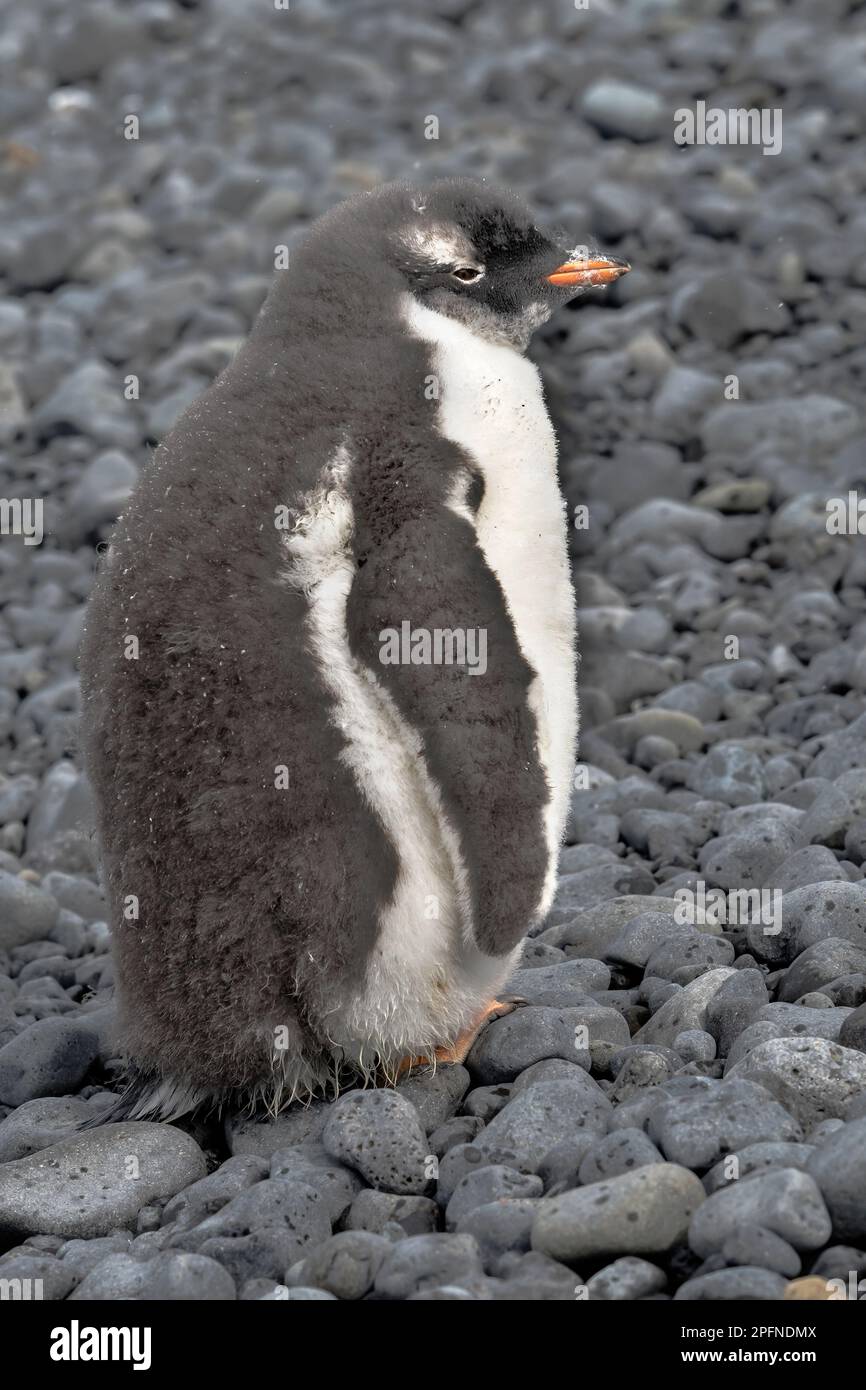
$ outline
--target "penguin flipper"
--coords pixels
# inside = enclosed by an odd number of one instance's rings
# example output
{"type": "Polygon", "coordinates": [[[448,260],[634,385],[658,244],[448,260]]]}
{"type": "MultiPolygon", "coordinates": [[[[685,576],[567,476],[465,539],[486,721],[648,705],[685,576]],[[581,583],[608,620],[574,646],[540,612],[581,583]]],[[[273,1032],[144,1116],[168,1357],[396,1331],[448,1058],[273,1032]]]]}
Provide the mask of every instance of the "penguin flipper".
{"type": "Polygon", "coordinates": [[[460,851],[471,900],[471,934],[475,945],[487,956],[504,957],[535,923],[550,859],[544,824],[550,792],[538,754],[538,729],[530,695],[537,675],[522,653],[502,590],[479,547],[471,524],[445,507],[416,521],[411,519],[356,572],[349,600],[350,625],[364,663],[421,744],[421,758],[460,851]],[[383,631],[400,635],[408,617],[413,631],[448,641],[453,631],[480,655],[483,640],[484,663],[453,662],[383,661],[380,641],[383,631]]]}

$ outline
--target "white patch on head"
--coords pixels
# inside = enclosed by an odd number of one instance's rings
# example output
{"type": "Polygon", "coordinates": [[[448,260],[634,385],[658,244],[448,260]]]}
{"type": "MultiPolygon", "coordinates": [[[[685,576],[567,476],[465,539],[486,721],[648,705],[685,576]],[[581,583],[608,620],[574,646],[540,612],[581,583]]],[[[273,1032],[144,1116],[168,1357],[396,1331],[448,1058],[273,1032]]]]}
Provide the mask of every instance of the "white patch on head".
{"type": "MultiPolygon", "coordinates": [[[[536,911],[542,916],[549,909],[555,891],[558,855],[570,801],[577,729],[575,598],[570,578],[565,507],[558,485],[555,436],[545,406],[537,368],[512,347],[489,340],[462,323],[405,296],[403,318],[412,333],[435,347],[435,370],[440,382],[438,425],[444,435],[467,452],[482,472],[485,485],[482,502],[473,520],[480,549],[501,585],[521,650],[537,675],[528,696],[538,724],[539,755],[551,793],[545,816],[548,864],[544,890],[536,911]]],[[[467,511],[458,493],[450,504],[464,517],[467,511]]]]}
{"type": "Polygon", "coordinates": [[[412,225],[406,227],[398,234],[400,242],[411,254],[428,262],[433,267],[463,264],[480,266],[473,246],[469,239],[458,227],[441,223],[412,225]]]}
{"type": "Polygon", "coordinates": [[[303,502],[293,529],[283,537],[289,563],[282,579],[308,597],[307,627],[321,676],[334,699],[333,717],[347,742],[340,756],[398,853],[398,876],[393,896],[380,915],[378,936],[363,978],[352,993],[336,994],[334,981],[325,981],[312,1010],[337,1055],[364,1068],[381,1061],[387,1068],[407,1054],[430,1055],[436,1046],[451,1043],[491,999],[513,969],[519,949],[505,957],[488,957],[475,947],[469,883],[458,838],[445,813],[441,793],[425,764],[423,743],[371,669],[354,657],[347,637],[346,606],[356,569],[351,545],[355,519],[348,489],[351,461],[347,448],[339,449],[319,485],[303,502]]]}

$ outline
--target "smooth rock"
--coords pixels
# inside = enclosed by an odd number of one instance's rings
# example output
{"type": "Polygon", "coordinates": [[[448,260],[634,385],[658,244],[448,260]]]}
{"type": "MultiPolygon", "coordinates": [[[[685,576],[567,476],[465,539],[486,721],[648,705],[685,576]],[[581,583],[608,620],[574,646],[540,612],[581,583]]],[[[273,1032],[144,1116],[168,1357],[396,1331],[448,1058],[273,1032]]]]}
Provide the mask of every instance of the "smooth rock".
{"type": "Polygon", "coordinates": [[[83,1080],[100,1051],[99,1033],[90,1025],[86,1015],[75,1019],[58,1017],[40,1019],[0,1049],[0,1102],[14,1107],[40,1097],[61,1096],[75,1090],[83,1080]]]}
{"type": "Polygon", "coordinates": [[[484,1273],[478,1245],[473,1236],[456,1233],[442,1233],[408,1237],[394,1245],[378,1270],[375,1281],[375,1292],[378,1297],[388,1299],[401,1299],[445,1285],[454,1285],[467,1291],[484,1273]]]}
{"type": "Polygon", "coordinates": [[[0,1230],[9,1234],[31,1234],[35,1232],[82,1237],[100,1236],[132,1223],[140,1209],[154,1201],[165,1200],[206,1175],[205,1156],[191,1137],[171,1125],[142,1122],[128,1122],[95,1129],[0,1167],[0,1230]]]}
{"type": "Polygon", "coordinates": [[[817,1183],[831,1215],[834,1234],[838,1240],[866,1243],[866,1117],[849,1121],[837,1130],[818,1148],[808,1165],[808,1171],[817,1183]]]}
{"type": "Polygon", "coordinates": [[[292,1268],[286,1279],[290,1286],[321,1288],[342,1300],[353,1301],[361,1299],[371,1291],[380,1268],[393,1248],[391,1242],[383,1236],[359,1230],[350,1230],[333,1235],[292,1268]]]}
{"type": "Polygon", "coordinates": [[[573,1078],[542,1082],[531,1086],[508,1103],[482,1131],[473,1147],[497,1161],[509,1162],[509,1159],[497,1159],[499,1154],[508,1154],[512,1163],[523,1171],[533,1172],[549,1150],[566,1138],[571,1139],[584,1132],[600,1135],[605,1132],[611,1110],[610,1102],[596,1082],[576,1066],[573,1078]]]}
{"type": "Polygon", "coordinates": [[[146,1261],[123,1254],[109,1255],[86,1276],[70,1296],[70,1301],[229,1301],[236,1298],[235,1284],[228,1272],[214,1260],[200,1255],[176,1251],[162,1251],[146,1261]]]}
{"type": "Polygon", "coordinates": [[[726,1241],[744,1227],[762,1226],[779,1236],[799,1252],[819,1249],[829,1241],[832,1229],[830,1217],[820,1191],[813,1178],[798,1169],[781,1169],[734,1182],[709,1196],[695,1215],[689,1230],[689,1244],[696,1254],[704,1258],[722,1249],[726,1241]]]}
{"type": "Polygon", "coordinates": [[[693,1173],[676,1165],[663,1163],[642,1167],[636,1171],[541,1200],[533,1228],[532,1247],[565,1262],[605,1255],[666,1253],[683,1240],[693,1217],[706,1196],[700,1181],[693,1173]]]}
{"type": "Polygon", "coordinates": [[[760,1043],[732,1068],[727,1074],[755,1081],[769,1091],[790,1114],[800,1122],[806,1132],[826,1118],[843,1118],[849,1101],[866,1088],[866,1055],[819,1038],[780,1038],[760,1043]]]}

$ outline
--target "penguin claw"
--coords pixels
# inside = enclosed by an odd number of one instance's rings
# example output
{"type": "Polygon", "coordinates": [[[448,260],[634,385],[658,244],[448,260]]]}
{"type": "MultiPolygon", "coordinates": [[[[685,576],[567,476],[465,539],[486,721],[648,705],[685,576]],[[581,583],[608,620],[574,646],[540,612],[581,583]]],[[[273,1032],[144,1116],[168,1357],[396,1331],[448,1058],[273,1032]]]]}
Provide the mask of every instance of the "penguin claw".
{"type": "Polygon", "coordinates": [[[402,1080],[411,1072],[443,1065],[463,1064],[481,1032],[490,1022],[506,1016],[518,1008],[527,1005],[528,1001],[520,996],[511,996],[503,1000],[493,999],[476,1018],[470,1027],[460,1034],[450,1047],[437,1047],[432,1056],[408,1056],[401,1059],[396,1068],[396,1080],[402,1080]]]}
{"type": "Polygon", "coordinates": [[[505,1016],[519,1008],[527,1006],[530,1001],[520,996],[509,996],[501,1001],[493,1001],[490,1007],[491,1011],[486,1014],[481,1025],[483,1027],[486,1023],[505,1016]]]}

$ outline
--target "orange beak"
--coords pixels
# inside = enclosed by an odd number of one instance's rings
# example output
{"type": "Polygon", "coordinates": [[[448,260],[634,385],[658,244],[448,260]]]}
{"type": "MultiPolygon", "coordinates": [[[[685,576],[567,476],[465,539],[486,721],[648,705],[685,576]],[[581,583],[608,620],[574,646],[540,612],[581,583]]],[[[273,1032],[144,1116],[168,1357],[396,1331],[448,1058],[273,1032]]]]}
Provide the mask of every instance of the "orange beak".
{"type": "Polygon", "coordinates": [[[609,257],[599,255],[592,259],[574,260],[565,262],[545,278],[549,283],[559,286],[568,286],[572,285],[591,287],[610,284],[615,281],[630,270],[630,265],[626,262],[609,257]]]}

